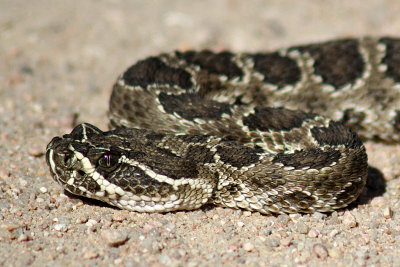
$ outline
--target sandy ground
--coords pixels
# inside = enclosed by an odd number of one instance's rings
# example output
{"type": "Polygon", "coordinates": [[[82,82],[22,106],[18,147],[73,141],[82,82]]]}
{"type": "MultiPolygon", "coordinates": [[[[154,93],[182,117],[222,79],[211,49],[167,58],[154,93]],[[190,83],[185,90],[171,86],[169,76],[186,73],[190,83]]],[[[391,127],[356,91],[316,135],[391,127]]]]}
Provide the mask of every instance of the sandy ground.
{"type": "Polygon", "coordinates": [[[223,266],[297,266],[400,266],[400,205],[398,200],[400,165],[399,146],[367,143],[372,178],[371,189],[366,191],[358,202],[346,209],[331,214],[263,216],[259,214],[208,206],[196,211],[161,214],[142,214],[119,210],[96,202],[68,195],[51,179],[43,154],[47,144],[53,136],[69,132],[74,122],[90,122],[105,130],[107,123],[106,114],[111,87],[117,76],[130,64],[149,55],[176,49],[196,49],[205,48],[256,51],[340,37],[371,35],[398,35],[400,28],[400,2],[376,0],[336,1],[307,0],[243,1],[142,1],[98,0],[33,1],[3,0],[0,4],[0,246],[0,266],[223,266]]]}

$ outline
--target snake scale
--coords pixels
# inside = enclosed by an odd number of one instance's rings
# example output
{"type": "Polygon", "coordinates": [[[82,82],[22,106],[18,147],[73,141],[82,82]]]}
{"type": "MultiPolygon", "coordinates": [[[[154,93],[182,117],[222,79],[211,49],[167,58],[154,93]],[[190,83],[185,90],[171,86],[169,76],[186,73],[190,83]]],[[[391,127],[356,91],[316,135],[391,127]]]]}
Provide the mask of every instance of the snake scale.
{"type": "Polygon", "coordinates": [[[161,212],[196,209],[207,203],[259,212],[264,214],[328,212],[345,207],[356,199],[365,185],[367,174],[367,155],[361,139],[370,139],[388,142],[400,142],[400,38],[339,39],[262,53],[241,53],[202,51],[176,51],[141,60],[126,70],[115,83],[110,100],[109,112],[110,126],[116,129],[104,132],[87,122],[76,126],[70,134],[53,138],[47,147],[46,159],[53,178],[71,193],[100,200],[123,209],[144,212],[161,212]]]}

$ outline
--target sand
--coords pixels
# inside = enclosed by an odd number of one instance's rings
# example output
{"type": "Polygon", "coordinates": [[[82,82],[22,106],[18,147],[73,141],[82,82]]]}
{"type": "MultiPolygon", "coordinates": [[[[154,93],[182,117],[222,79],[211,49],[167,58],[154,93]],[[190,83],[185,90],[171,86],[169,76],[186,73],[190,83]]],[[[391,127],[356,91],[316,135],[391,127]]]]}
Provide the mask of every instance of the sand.
{"type": "Polygon", "coordinates": [[[69,132],[75,122],[89,122],[105,130],[107,126],[106,112],[113,82],[122,71],[137,60],[155,54],[176,49],[194,49],[211,48],[215,50],[251,51],[270,50],[282,47],[341,37],[372,35],[398,35],[400,31],[400,2],[373,0],[339,1],[302,0],[250,1],[129,1],[115,0],[79,1],[75,0],[43,1],[2,0],[0,7],[0,266],[241,266],[400,266],[400,205],[398,200],[400,165],[399,146],[367,142],[371,182],[358,202],[345,209],[329,214],[264,216],[260,214],[210,206],[194,211],[159,214],[143,214],[116,209],[101,203],[68,195],[52,180],[44,157],[45,147],[52,137],[69,132]]]}

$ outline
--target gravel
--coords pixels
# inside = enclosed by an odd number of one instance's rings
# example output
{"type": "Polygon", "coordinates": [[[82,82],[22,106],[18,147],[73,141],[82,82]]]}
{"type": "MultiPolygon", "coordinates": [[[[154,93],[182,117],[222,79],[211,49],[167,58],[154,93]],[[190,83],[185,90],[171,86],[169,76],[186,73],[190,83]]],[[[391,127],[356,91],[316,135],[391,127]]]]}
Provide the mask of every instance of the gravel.
{"type": "Polygon", "coordinates": [[[135,61],[150,55],[175,49],[200,49],[204,48],[257,51],[339,37],[370,35],[397,35],[400,31],[400,2],[367,0],[345,1],[290,0],[258,1],[132,1],[112,0],[82,1],[6,0],[0,2],[0,191],[0,266],[225,266],[278,266],[282,265],[331,266],[400,266],[399,252],[400,230],[400,204],[398,200],[400,165],[400,150],[398,145],[366,143],[373,180],[357,202],[346,209],[327,214],[266,216],[256,213],[209,206],[194,211],[159,214],[143,214],[120,210],[96,201],[75,197],[65,193],[51,178],[44,158],[45,148],[52,137],[69,132],[74,123],[89,122],[103,129],[107,128],[106,112],[113,82],[122,71],[135,61]]]}

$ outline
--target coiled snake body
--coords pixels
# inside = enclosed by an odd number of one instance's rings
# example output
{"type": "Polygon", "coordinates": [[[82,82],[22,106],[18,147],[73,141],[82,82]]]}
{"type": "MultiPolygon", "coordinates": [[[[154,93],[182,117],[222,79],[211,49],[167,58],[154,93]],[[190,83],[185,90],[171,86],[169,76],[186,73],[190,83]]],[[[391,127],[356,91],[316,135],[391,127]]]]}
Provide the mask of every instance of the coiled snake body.
{"type": "Polygon", "coordinates": [[[121,75],[114,86],[110,101],[110,125],[117,128],[106,133],[87,123],[79,125],[69,134],[55,138],[48,144],[46,158],[53,178],[71,193],[101,200],[124,209],[149,212],[196,209],[206,203],[261,212],[265,214],[288,212],[327,212],[346,206],[357,198],[365,184],[367,173],[367,156],[361,140],[355,132],[364,138],[395,142],[400,141],[400,40],[389,38],[365,38],[361,39],[344,39],[290,48],[268,53],[239,53],[202,51],[175,52],[148,58],[138,62],[121,75]]]}

